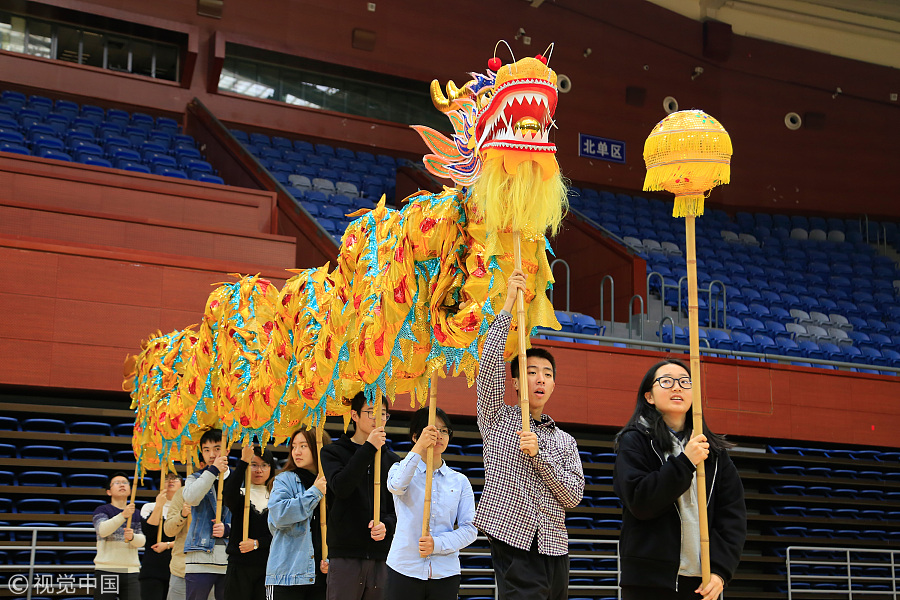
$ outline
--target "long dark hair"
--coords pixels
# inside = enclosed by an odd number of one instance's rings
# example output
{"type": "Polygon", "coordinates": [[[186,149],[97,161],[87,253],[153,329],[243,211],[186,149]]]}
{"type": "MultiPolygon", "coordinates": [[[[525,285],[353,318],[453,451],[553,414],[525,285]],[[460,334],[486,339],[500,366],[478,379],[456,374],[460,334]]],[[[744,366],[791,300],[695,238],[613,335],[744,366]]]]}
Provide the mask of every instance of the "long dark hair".
{"type": "MultiPolygon", "coordinates": [[[[639,426],[642,420],[649,428],[649,432],[652,439],[663,451],[671,451],[674,447],[669,427],[665,422],[662,413],[653,405],[647,401],[646,394],[650,392],[655,382],[657,371],[665,365],[675,365],[681,367],[690,375],[690,368],[680,360],[673,358],[668,358],[653,365],[644,376],[638,389],[635,409],[630,419],[623,429],[618,432],[615,439],[615,449],[618,450],[619,437],[627,430],[639,426]]],[[[725,436],[713,433],[708,427],[704,416],[703,423],[703,431],[706,436],[712,450],[720,452],[734,446],[734,444],[726,440],[725,436]]],[[[693,412],[691,407],[687,412],[682,432],[685,440],[689,438],[693,430],[693,412]]]]}
{"type": "MultiPolygon", "coordinates": [[[[318,455],[314,430],[304,427],[298,429],[292,434],[287,443],[288,449],[288,455],[286,463],[279,473],[292,472],[299,468],[294,461],[292,453],[292,449],[294,441],[297,436],[303,434],[312,453],[313,465],[314,473],[318,474],[318,455]]],[[[331,441],[330,437],[323,429],[322,436],[322,445],[328,445],[331,441]]]]}

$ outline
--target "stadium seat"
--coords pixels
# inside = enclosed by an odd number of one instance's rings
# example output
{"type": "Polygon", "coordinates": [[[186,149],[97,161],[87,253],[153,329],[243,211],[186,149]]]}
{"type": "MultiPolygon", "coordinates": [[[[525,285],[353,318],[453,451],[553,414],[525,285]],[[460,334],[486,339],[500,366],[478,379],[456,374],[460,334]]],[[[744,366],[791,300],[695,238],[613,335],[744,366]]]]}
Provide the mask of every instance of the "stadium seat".
{"type": "Polygon", "coordinates": [[[19,453],[20,458],[32,460],[65,460],[65,454],[62,447],[53,445],[25,445],[20,448],[19,453]]]}
{"type": "Polygon", "coordinates": [[[58,499],[48,498],[23,498],[16,501],[16,512],[23,514],[60,514],[62,511],[62,504],[58,499]]]}
{"type": "Polygon", "coordinates": [[[43,471],[25,471],[20,473],[17,477],[18,485],[23,486],[58,487],[63,487],[63,480],[62,476],[59,472],[43,471]]]}
{"type": "Polygon", "coordinates": [[[99,448],[82,447],[80,448],[72,448],[67,453],[68,460],[75,461],[87,461],[106,462],[110,461],[110,453],[107,449],[99,448]]]}
{"type": "Polygon", "coordinates": [[[105,475],[97,473],[74,473],[66,476],[65,481],[67,487],[90,488],[98,488],[105,489],[109,478],[105,475]]]}

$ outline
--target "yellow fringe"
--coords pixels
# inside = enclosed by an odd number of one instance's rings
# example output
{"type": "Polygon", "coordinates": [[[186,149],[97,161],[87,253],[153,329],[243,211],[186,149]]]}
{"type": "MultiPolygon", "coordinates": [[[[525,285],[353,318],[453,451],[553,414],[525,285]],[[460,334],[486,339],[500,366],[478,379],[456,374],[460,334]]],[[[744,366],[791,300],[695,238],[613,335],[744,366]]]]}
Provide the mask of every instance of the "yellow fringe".
{"type": "Polygon", "coordinates": [[[518,163],[515,175],[509,175],[504,168],[504,160],[501,156],[485,162],[481,176],[472,186],[478,217],[484,219],[486,231],[490,233],[510,230],[519,231],[528,237],[545,234],[556,235],[568,207],[566,182],[558,170],[545,180],[545,174],[540,164],[532,161],[518,163]]]}
{"type": "Polygon", "coordinates": [[[673,208],[672,217],[702,216],[704,212],[704,195],[687,195],[685,196],[676,196],[673,208]]]}

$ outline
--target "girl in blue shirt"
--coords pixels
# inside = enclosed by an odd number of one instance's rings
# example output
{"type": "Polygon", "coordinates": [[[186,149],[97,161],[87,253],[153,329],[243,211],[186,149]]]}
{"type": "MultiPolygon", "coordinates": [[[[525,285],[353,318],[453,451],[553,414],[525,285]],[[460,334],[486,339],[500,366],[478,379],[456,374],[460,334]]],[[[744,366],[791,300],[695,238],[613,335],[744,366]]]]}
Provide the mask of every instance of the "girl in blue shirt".
{"type": "MultiPolygon", "coordinates": [[[[290,454],[284,467],[275,478],[268,505],[268,522],[272,538],[266,570],[266,585],[271,587],[271,600],[325,600],[327,561],[322,560],[321,534],[317,507],[325,495],[326,485],[325,477],[318,475],[318,464],[314,431],[304,428],[294,432],[289,441],[290,454]]],[[[323,443],[330,441],[323,432],[323,443]]]]}
{"type": "Polygon", "coordinates": [[[427,426],[429,409],[423,408],[414,413],[410,423],[410,436],[415,445],[402,461],[393,465],[388,473],[387,486],[394,496],[397,526],[387,560],[388,572],[386,600],[455,600],[458,596],[460,577],[459,551],[473,542],[478,534],[473,523],[475,513],[474,493],[467,477],[447,466],[441,457],[452,437],[451,423],[444,411],[437,407],[435,426],[427,426]],[[421,536],[425,493],[427,450],[430,446],[434,448],[434,464],[430,526],[430,535],[421,536]]]}

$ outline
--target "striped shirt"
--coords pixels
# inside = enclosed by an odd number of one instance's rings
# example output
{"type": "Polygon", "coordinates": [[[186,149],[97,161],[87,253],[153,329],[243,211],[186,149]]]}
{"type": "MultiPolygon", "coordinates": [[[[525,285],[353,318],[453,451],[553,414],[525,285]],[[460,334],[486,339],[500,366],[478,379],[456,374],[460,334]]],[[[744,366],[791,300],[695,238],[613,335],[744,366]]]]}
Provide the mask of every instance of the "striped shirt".
{"type": "Polygon", "coordinates": [[[483,440],[483,452],[485,471],[485,485],[477,508],[475,525],[486,534],[519,549],[529,551],[536,536],[539,554],[558,556],[568,554],[568,540],[565,522],[565,508],[573,508],[579,504],[583,496],[584,478],[581,461],[574,438],[560,429],[548,415],[543,414],[539,423],[532,418],[531,427],[538,439],[539,452],[532,458],[520,450],[517,431],[521,430],[521,412],[519,407],[505,404],[505,364],[502,357],[511,322],[511,314],[501,311],[487,332],[482,352],[477,383],[477,421],[483,440]]]}

